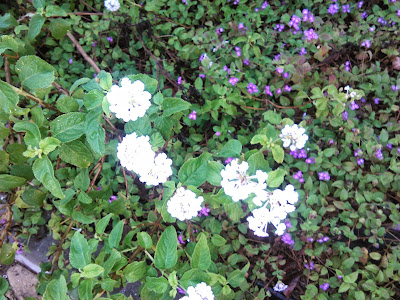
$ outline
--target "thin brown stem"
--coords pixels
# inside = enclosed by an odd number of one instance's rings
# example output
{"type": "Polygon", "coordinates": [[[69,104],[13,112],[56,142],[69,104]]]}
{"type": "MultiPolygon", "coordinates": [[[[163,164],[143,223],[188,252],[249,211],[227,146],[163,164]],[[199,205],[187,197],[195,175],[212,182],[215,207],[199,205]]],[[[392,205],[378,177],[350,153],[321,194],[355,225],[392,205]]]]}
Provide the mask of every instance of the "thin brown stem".
{"type": "Polygon", "coordinates": [[[74,44],[75,45],[77,49],[86,61],[93,67],[96,72],[96,73],[100,73],[101,71],[99,67],[96,64],[87,54],[79,43],[72,34],[73,33],[67,32],[67,35],[74,44]]]}

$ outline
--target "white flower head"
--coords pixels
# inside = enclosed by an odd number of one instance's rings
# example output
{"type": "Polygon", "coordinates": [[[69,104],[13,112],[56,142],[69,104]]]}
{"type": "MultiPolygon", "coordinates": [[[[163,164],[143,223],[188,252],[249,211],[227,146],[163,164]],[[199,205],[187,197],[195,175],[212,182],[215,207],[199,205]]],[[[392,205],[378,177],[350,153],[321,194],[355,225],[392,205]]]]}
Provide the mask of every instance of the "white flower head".
{"type": "Polygon", "coordinates": [[[163,183],[167,181],[168,177],[172,175],[172,168],[171,170],[172,161],[173,160],[169,159],[165,153],[160,153],[155,157],[153,162],[144,167],[139,173],[141,182],[145,182],[148,185],[157,185],[163,183]]]}
{"type": "Polygon", "coordinates": [[[175,217],[182,221],[189,220],[194,217],[197,216],[198,212],[202,209],[201,205],[204,200],[203,197],[196,197],[195,193],[180,186],[176,191],[175,195],[170,198],[167,203],[167,211],[172,215],[170,216],[175,217]]]}
{"type": "Polygon", "coordinates": [[[117,85],[112,85],[111,90],[107,93],[106,97],[110,105],[110,111],[116,114],[116,118],[122,119],[126,122],[130,121],[134,121],[139,118],[144,116],[147,110],[151,105],[150,98],[151,100],[151,94],[144,90],[144,85],[141,81],[137,80],[132,83],[129,79],[126,77],[121,80],[121,87],[117,85]]]}
{"type": "Polygon", "coordinates": [[[288,287],[288,285],[286,285],[282,282],[280,281],[274,286],[273,290],[274,288],[274,291],[279,292],[286,290],[288,287]]]}
{"type": "Polygon", "coordinates": [[[117,151],[117,156],[119,159],[122,166],[129,170],[134,172],[138,174],[144,169],[148,168],[148,165],[154,162],[154,158],[155,154],[150,145],[148,136],[142,136],[138,137],[135,132],[131,134],[127,135],[123,138],[122,142],[118,144],[117,151]]]}
{"type": "Polygon", "coordinates": [[[231,196],[233,201],[236,202],[247,199],[253,192],[256,196],[253,200],[256,205],[261,205],[266,199],[266,193],[265,189],[267,186],[266,181],[268,178],[268,174],[259,170],[258,170],[254,176],[249,176],[247,173],[249,166],[247,162],[238,163],[238,159],[233,159],[221,172],[221,178],[222,176],[221,186],[223,187],[225,194],[231,196]],[[253,179],[257,179],[256,183],[253,179]]]}
{"type": "Polygon", "coordinates": [[[105,5],[106,9],[112,12],[117,11],[120,7],[120,5],[119,0],[105,0],[104,3],[104,7],[105,5]]]}
{"type": "Polygon", "coordinates": [[[195,287],[191,286],[187,289],[187,294],[189,295],[182,298],[180,299],[183,300],[214,300],[215,298],[213,293],[211,287],[206,284],[206,283],[203,282],[198,284],[195,287]]]}
{"type": "Polygon", "coordinates": [[[283,143],[283,147],[287,148],[288,147],[289,147],[291,151],[304,148],[305,144],[308,139],[309,138],[307,134],[305,134],[305,129],[300,127],[296,124],[295,124],[291,126],[289,125],[285,125],[281,132],[280,137],[283,143]]]}

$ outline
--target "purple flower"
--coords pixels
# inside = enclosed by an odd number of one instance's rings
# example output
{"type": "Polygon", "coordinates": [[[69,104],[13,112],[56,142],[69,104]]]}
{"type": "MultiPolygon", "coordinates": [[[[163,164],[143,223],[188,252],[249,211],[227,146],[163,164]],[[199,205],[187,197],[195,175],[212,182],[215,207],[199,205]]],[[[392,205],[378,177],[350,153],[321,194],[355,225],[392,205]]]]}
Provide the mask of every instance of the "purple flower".
{"type": "Polygon", "coordinates": [[[324,180],[328,181],[330,180],[330,176],[328,172],[320,172],[318,173],[319,177],[319,181],[320,179],[321,181],[324,180]]]}
{"type": "Polygon", "coordinates": [[[278,60],[276,61],[280,60],[280,58],[281,54],[278,54],[274,56],[274,60],[278,60]]]}
{"type": "Polygon", "coordinates": [[[298,154],[299,154],[297,149],[295,150],[290,151],[290,155],[294,157],[294,158],[298,158],[298,154]]]}
{"type": "Polygon", "coordinates": [[[398,153],[400,156],[400,148],[397,148],[398,153]]]}
{"type": "Polygon", "coordinates": [[[199,61],[201,61],[207,57],[207,54],[205,53],[201,55],[199,59],[199,61]]]}
{"type": "Polygon", "coordinates": [[[261,9],[266,9],[268,6],[268,2],[266,1],[264,1],[261,7],[261,9]]]}
{"type": "Polygon", "coordinates": [[[354,152],[354,156],[356,157],[360,155],[359,154],[361,151],[362,150],[358,148],[358,150],[357,148],[354,152]]]}
{"type": "Polygon", "coordinates": [[[250,66],[250,62],[248,58],[246,58],[243,62],[244,64],[248,66],[249,64],[250,66]]]}
{"type": "Polygon", "coordinates": [[[243,29],[244,28],[244,24],[243,23],[239,23],[238,25],[238,29],[243,29]]]}
{"type": "Polygon", "coordinates": [[[215,134],[216,136],[220,136],[221,134],[218,130],[215,134]]]}
{"type": "Polygon", "coordinates": [[[328,13],[330,13],[332,15],[336,14],[339,10],[339,5],[337,4],[331,4],[328,9],[328,13]]]}
{"type": "Polygon", "coordinates": [[[270,96],[274,96],[273,95],[270,89],[270,86],[265,86],[265,93],[270,96]]]}
{"type": "Polygon", "coordinates": [[[293,175],[293,177],[294,179],[298,180],[303,177],[303,175],[301,171],[299,170],[298,172],[293,175]]]}
{"type": "Polygon", "coordinates": [[[228,81],[230,84],[234,86],[239,80],[239,79],[235,77],[231,77],[228,81]]]}
{"type": "Polygon", "coordinates": [[[205,207],[201,207],[203,208],[198,212],[198,216],[201,217],[202,215],[207,216],[209,215],[210,209],[204,206],[205,207]]]}
{"type": "Polygon", "coordinates": [[[200,74],[199,77],[204,79],[206,77],[205,74],[200,74]]]}
{"type": "Polygon", "coordinates": [[[221,26],[220,28],[217,28],[216,31],[217,35],[221,35],[224,30],[221,26]]]}
{"type": "Polygon", "coordinates": [[[0,222],[0,224],[4,225],[7,221],[5,218],[2,218],[0,222]]]}
{"type": "Polygon", "coordinates": [[[314,29],[310,28],[312,29],[306,30],[304,31],[304,35],[306,38],[307,42],[309,42],[313,40],[317,40],[318,38],[317,32],[316,34],[314,31],[314,29]]]}
{"type": "Polygon", "coordinates": [[[274,30],[277,30],[278,32],[282,32],[285,26],[283,25],[285,24],[275,24],[274,30]]]}
{"type": "Polygon", "coordinates": [[[283,77],[287,79],[290,77],[290,73],[286,72],[284,74],[283,72],[283,77]]]}
{"type": "Polygon", "coordinates": [[[308,237],[307,240],[309,242],[313,242],[314,240],[314,238],[310,237],[308,237]]]}
{"type": "Polygon", "coordinates": [[[69,61],[69,64],[71,64],[73,63],[73,59],[71,59],[73,58],[69,59],[68,63],[69,61]]]}
{"type": "Polygon", "coordinates": [[[247,87],[248,92],[251,94],[258,93],[258,89],[256,85],[250,82],[247,87]]]}
{"type": "Polygon", "coordinates": [[[242,56],[241,55],[241,48],[236,46],[235,48],[235,52],[238,57],[242,56]]]}
{"type": "Polygon", "coordinates": [[[303,48],[305,47],[301,48],[299,55],[300,53],[300,55],[304,55],[308,53],[307,52],[305,48],[303,48]]]}
{"type": "Polygon", "coordinates": [[[289,86],[287,84],[284,88],[284,90],[287,92],[289,92],[293,89],[289,86]]]}
{"type": "Polygon", "coordinates": [[[282,93],[282,90],[281,89],[277,89],[276,92],[277,96],[278,95],[282,93]]]}
{"type": "Polygon", "coordinates": [[[400,9],[398,10],[397,11],[397,16],[399,16],[400,18],[400,9]]]}
{"type": "Polygon", "coordinates": [[[102,189],[102,187],[100,186],[96,188],[98,190],[96,191],[101,191],[102,189]]]}
{"type": "Polygon", "coordinates": [[[109,200],[109,203],[111,203],[116,200],[117,200],[117,197],[113,195],[112,195],[109,200]]]}
{"type": "Polygon", "coordinates": [[[323,291],[327,291],[329,288],[329,283],[325,283],[319,286],[323,291]]]}
{"type": "Polygon", "coordinates": [[[364,3],[364,1],[359,1],[357,4],[357,5],[360,10],[363,5],[364,3]]]}
{"type": "Polygon", "coordinates": [[[179,287],[177,287],[177,292],[181,294],[186,294],[185,290],[183,288],[179,287]]]}
{"type": "Polygon", "coordinates": [[[395,85],[392,85],[391,87],[393,91],[395,91],[399,90],[399,87],[395,85]]]}
{"type": "Polygon", "coordinates": [[[183,239],[183,237],[184,236],[180,235],[178,237],[178,242],[179,244],[183,244],[184,246],[185,242],[183,239]]]}
{"type": "Polygon", "coordinates": [[[283,69],[281,68],[276,68],[276,72],[279,72],[277,73],[282,74],[283,73],[283,69]]]}
{"type": "Polygon", "coordinates": [[[383,160],[383,155],[381,151],[381,149],[377,149],[375,153],[376,158],[380,160],[383,160]]]}
{"type": "Polygon", "coordinates": [[[368,49],[369,47],[370,49],[371,44],[369,40],[365,40],[365,41],[361,43],[361,47],[362,46],[368,49]]]}
{"type": "Polygon", "coordinates": [[[368,16],[367,12],[364,11],[361,15],[362,19],[366,19],[368,16]]]}
{"type": "Polygon", "coordinates": [[[307,158],[307,154],[305,149],[302,149],[299,151],[298,158],[307,158]]]}
{"type": "Polygon", "coordinates": [[[106,38],[111,44],[113,42],[113,38],[112,37],[108,37],[106,38]]]}
{"type": "Polygon", "coordinates": [[[385,146],[389,149],[392,150],[393,146],[391,143],[389,143],[385,146]]]}
{"type": "Polygon", "coordinates": [[[285,223],[284,221],[286,228],[291,228],[292,226],[290,222],[290,220],[285,220],[285,223]]]}
{"type": "Polygon", "coordinates": [[[288,24],[290,26],[288,27],[293,27],[296,31],[300,29],[299,27],[300,21],[301,23],[301,18],[296,16],[297,15],[292,15],[291,19],[288,24]]]}
{"type": "Polygon", "coordinates": [[[290,234],[287,233],[283,235],[281,239],[282,241],[283,242],[288,245],[294,245],[295,243],[292,239],[290,235],[290,234]]]}
{"type": "Polygon", "coordinates": [[[308,158],[304,161],[308,164],[313,164],[317,161],[315,161],[315,157],[311,157],[309,158],[308,158]]]}
{"type": "Polygon", "coordinates": [[[91,45],[92,47],[96,47],[97,43],[98,42],[93,42],[91,45]]]}
{"type": "Polygon", "coordinates": [[[15,252],[18,254],[23,254],[24,253],[23,246],[21,245],[19,245],[19,247],[17,251],[15,252]]]}
{"type": "Polygon", "coordinates": [[[232,157],[228,157],[225,161],[226,164],[228,164],[234,159],[232,157]]]}
{"type": "Polygon", "coordinates": [[[350,13],[350,6],[348,3],[347,5],[343,5],[342,8],[343,13],[350,13]]]}
{"type": "Polygon", "coordinates": [[[345,64],[345,70],[349,72],[351,67],[350,66],[350,61],[346,61],[345,64]]]}
{"type": "Polygon", "coordinates": [[[348,112],[346,111],[345,110],[342,114],[343,121],[347,121],[348,119],[348,112]]]}
{"type": "Polygon", "coordinates": [[[309,263],[311,264],[304,264],[304,265],[307,269],[312,270],[314,269],[314,263],[312,262],[309,263]]]}
{"type": "Polygon", "coordinates": [[[178,77],[177,82],[178,85],[181,85],[182,83],[182,77],[180,77],[182,76],[178,77]]]}
{"type": "Polygon", "coordinates": [[[397,225],[394,225],[393,229],[396,231],[400,231],[400,224],[395,224],[397,225]]]}
{"type": "Polygon", "coordinates": [[[352,101],[351,104],[351,110],[355,110],[359,109],[359,105],[354,101],[352,101]]]}
{"type": "Polygon", "coordinates": [[[357,160],[357,164],[361,166],[362,165],[363,165],[365,161],[364,160],[363,158],[358,158],[357,160]]]}
{"type": "Polygon", "coordinates": [[[197,112],[195,110],[191,112],[188,117],[189,119],[196,120],[197,116],[197,112]]]}

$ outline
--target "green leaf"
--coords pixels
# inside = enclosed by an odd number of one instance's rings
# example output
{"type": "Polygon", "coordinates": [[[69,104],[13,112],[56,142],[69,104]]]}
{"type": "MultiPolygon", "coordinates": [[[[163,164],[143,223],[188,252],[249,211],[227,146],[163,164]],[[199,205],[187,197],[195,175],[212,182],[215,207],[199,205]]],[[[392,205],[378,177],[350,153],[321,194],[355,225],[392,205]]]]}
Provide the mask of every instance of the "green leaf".
{"type": "Polygon", "coordinates": [[[102,113],[102,111],[99,107],[90,111],[89,112],[86,119],[85,134],[86,132],[86,139],[89,144],[91,148],[95,153],[99,155],[103,155],[105,148],[105,132],[101,125],[100,120],[102,113]]]}
{"type": "Polygon", "coordinates": [[[250,143],[253,145],[254,144],[258,144],[258,143],[264,146],[265,145],[268,143],[268,137],[264,134],[257,134],[252,138],[250,143]]]}
{"type": "Polygon", "coordinates": [[[37,9],[35,10],[40,10],[44,8],[45,6],[45,4],[46,0],[33,0],[33,6],[37,9]]]}
{"type": "Polygon", "coordinates": [[[35,14],[31,19],[29,23],[29,30],[27,36],[27,38],[29,41],[33,41],[35,37],[39,34],[46,19],[39,14],[35,14]]]}
{"type": "Polygon", "coordinates": [[[351,284],[347,283],[348,282],[343,282],[340,286],[338,291],[339,293],[343,293],[350,289],[351,288],[351,284]]]}
{"type": "Polygon", "coordinates": [[[57,19],[51,19],[49,27],[51,33],[54,38],[60,40],[64,38],[64,37],[70,29],[70,22],[69,22],[66,20],[59,18],[55,18],[57,19]]]}
{"type": "Polygon", "coordinates": [[[46,290],[43,296],[43,300],[65,300],[70,299],[67,294],[68,289],[67,286],[65,278],[61,275],[58,279],[55,279],[51,280],[49,284],[47,285],[46,290]]]}
{"type": "Polygon", "coordinates": [[[54,176],[54,170],[51,162],[47,156],[42,156],[41,158],[37,158],[33,164],[32,170],[36,179],[40,181],[44,186],[47,189],[56,197],[63,199],[64,195],[62,191],[59,183],[54,176]]]}
{"type": "Polygon", "coordinates": [[[103,102],[104,95],[101,91],[97,90],[91,90],[90,92],[85,94],[83,100],[84,98],[84,104],[87,109],[90,110],[96,107],[100,107],[102,104],[102,100],[103,102]]]}
{"type": "Polygon", "coordinates": [[[68,143],[64,144],[60,147],[60,158],[64,161],[78,167],[85,168],[89,167],[93,161],[93,157],[90,151],[82,142],[78,141],[73,141],[68,143]]]}
{"type": "MultiPolygon", "coordinates": [[[[96,78],[100,81],[99,84],[102,89],[108,91],[111,89],[113,83],[112,82],[112,78],[111,74],[102,70],[97,76],[96,78]]],[[[103,96],[104,98],[104,95],[103,96]]]]}
{"type": "Polygon", "coordinates": [[[178,173],[178,177],[181,183],[186,186],[191,185],[198,187],[206,181],[207,177],[208,161],[211,157],[211,153],[205,152],[200,155],[200,156],[196,158],[192,158],[188,160],[183,164],[178,173]]]}
{"type": "Polygon", "coordinates": [[[0,278],[0,295],[4,296],[7,292],[9,288],[9,286],[8,282],[5,278],[1,277],[0,278]]]}
{"type": "Polygon", "coordinates": [[[154,94],[156,92],[158,83],[156,79],[154,79],[147,75],[143,74],[138,74],[134,75],[130,75],[126,76],[131,80],[132,84],[134,81],[139,80],[145,85],[145,90],[149,92],[150,94],[154,94]]]}
{"type": "Polygon", "coordinates": [[[172,226],[170,226],[165,229],[160,238],[157,244],[156,249],[154,260],[155,267],[161,269],[169,269],[175,266],[177,262],[177,234],[175,228],[172,226]]]}
{"type": "Polygon", "coordinates": [[[69,91],[70,94],[72,95],[76,88],[80,86],[81,85],[83,85],[91,81],[91,80],[92,79],[84,77],[86,78],[81,78],[75,81],[72,85],[69,91]]]}
{"type": "Polygon", "coordinates": [[[69,142],[77,139],[82,136],[85,132],[85,124],[87,116],[85,113],[75,112],[71,112],[58,117],[50,123],[50,129],[53,137],[57,138],[62,142],[69,142]]]}
{"type": "Polygon", "coordinates": [[[207,173],[206,177],[208,182],[212,185],[219,186],[221,182],[222,178],[220,174],[221,170],[225,168],[224,167],[221,163],[213,161],[208,161],[207,173]]]}
{"type": "Polygon", "coordinates": [[[90,215],[84,214],[80,211],[74,210],[72,213],[72,218],[76,221],[83,224],[90,224],[94,222],[95,222],[95,220],[94,216],[90,215]]]}
{"type": "Polygon", "coordinates": [[[115,264],[121,261],[121,255],[116,249],[112,249],[111,255],[108,258],[103,265],[104,267],[104,275],[109,274],[115,264]]]}
{"type": "Polygon", "coordinates": [[[9,155],[6,151],[2,150],[0,150],[0,173],[4,173],[7,172],[8,168],[9,160],[9,155]]]}
{"type": "Polygon", "coordinates": [[[39,146],[41,150],[42,148],[43,153],[46,155],[55,150],[61,143],[58,139],[51,137],[47,137],[39,142],[39,146]]]}
{"type": "Polygon", "coordinates": [[[109,236],[108,243],[111,248],[117,248],[120,242],[122,235],[124,221],[122,220],[117,223],[117,224],[112,230],[109,236]]]}
{"type": "Polygon", "coordinates": [[[207,243],[207,239],[204,234],[202,234],[195,247],[191,260],[191,264],[192,268],[198,268],[205,271],[208,269],[211,263],[211,257],[209,248],[207,243]]]}
{"type": "MultiPolygon", "coordinates": [[[[92,291],[94,283],[94,281],[90,279],[85,279],[79,283],[78,291],[79,293],[79,299],[85,299],[89,300],[93,299],[92,291]]],[[[87,277],[89,276],[84,276],[87,277]]]]}
{"type": "Polygon", "coordinates": [[[89,278],[93,278],[98,276],[102,273],[104,272],[104,268],[96,264],[88,264],[83,268],[83,272],[80,274],[84,277],[89,278]]]}
{"type": "Polygon", "coordinates": [[[79,192],[78,199],[81,203],[88,204],[92,203],[92,198],[89,197],[85,192],[81,192],[80,194],[79,192]]]}
{"type": "Polygon", "coordinates": [[[33,147],[38,146],[41,139],[41,135],[38,127],[36,124],[26,121],[21,121],[17,123],[16,123],[13,128],[16,132],[26,132],[24,139],[25,143],[33,147]]]}
{"type": "Polygon", "coordinates": [[[153,244],[152,240],[150,236],[147,232],[140,232],[138,233],[137,234],[137,238],[140,246],[145,249],[149,249],[151,248],[153,244]]]}
{"type": "Polygon", "coordinates": [[[342,267],[345,269],[349,269],[354,265],[355,261],[356,260],[352,257],[349,258],[344,261],[343,260],[342,267]]]}
{"type": "Polygon", "coordinates": [[[190,286],[195,286],[199,283],[204,282],[208,282],[210,278],[210,276],[208,275],[203,271],[199,269],[191,269],[183,274],[181,278],[180,282],[183,288],[187,289],[190,286]]]}
{"type": "Polygon", "coordinates": [[[89,246],[87,241],[84,236],[77,231],[76,231],[74,235],[71,240],[71,244],[70,248],[69,259],[72,266],[77,269],[82,269],[87,265],[89,264],[91,260],[90,255],[89,246]]]}
{"type": "Polygon", "coordinates": [[[283,148],[280,145],[274,144],[272,146],[272,152],[274,160],[278,163],[282,163],[284,159],[284,152],[283,148]]]}
{"type": "Polygon", "coordinates": [[[232,139],[227,142],[220,151],[217,152],[216,156],[221,157],[227,158],[228,157],[239,157],[241,153],[242,149],[242,145],[238,140],[232,139]]]}
{"type": "Polygon", "coordinates": [[[29,188],[24,191],[22,195],[22,200],[27,204],[31,206],[37,207],[41,207],[43,204],[45,197],[46,199],[46,194],[41,191],[41,190],[34,188],[29,187],[29,188]]]}
{"type": "Polygon", "coordinates": [[[9,191],[9,190],[25,184],[26,180],[25,178],[14,176],[6,174],[0,174],[0,191],[9,191]]]}
{"type": "Polygon", "coordinates": [[[6,113],[7,114],[12,114],[12,113],[16,107],[19,101],[19,99],[18,95],[9,84],[0,80],[0,111],[2,111],[6,113]]]}
{"type": "Polygon", "coordinates": [[[0,264],[5,265],[9,265],[13,263],[15,259],[15,255],[16,251],[12,246],[12,244],[7,243],[3,243],[0,254],[0,264]]]}
{"type": "Polygon", "coordinates": [[[130,264],[129,264],[124,268],[123,273],[124,271],[124,276],[126,279],[128,283],[132,283],[142,279],[145,277],[147,270],[147,265],[145,261],[136,261],[130,264]]]}
{"type": "Polygon", "coordinates": [[[154,277],[147,277],[146,280],[146,287],[151,290],[157,293],[157,294],[161,294],[165,292],[167,290],[168,286],[168,282],[166,278],[162,277],[158,278],[154,277]]]}
{"type": "Polygon", "coordinates": [[[83,191],[85,191],[89,188],[90,180],[89,176],[88,169],[84,168],[75,178],[74,183],[74,187],[83,191]]]}
{"type": "Polygon", "coordinates": [[[52,66],[40,58],[36,56],[32,55],[28,55],[20,58],[15,65],[15,70],[19,77],[23,86],[30,90],[34,90],[47,88],[51,86],[55,79],[55,75],[56,71],[53,66],[52,66]]]}
{"type": "Polygon", "coordinates": [[[18,23],[15,19],[10,13],[6,13],[4,16],[0,16],[0,30],[7,29],[11,26],[15,27],[16,25],[17,27],[18,23]]]}
{"type": "Polygon", "coordinates": [[[60,6],[56,5],[47,5],[46,8],[46,17],[59,16],[63,17],[67,17],[67,14],[60,6]]]}
{"type": "Polygon", "coordinates": [[[61,95],[58,99],[56,105],[57,109],[61,111],[63,113],[75,112],[79,110],[79,105],[75,98],[69,96],[61,95]]]}
{"type": "Polygon", "coordinates": [[[190,103],[179,98],[174,98],[166,97],[168,98],[164,98],[164,100],[162,103],[163,115],[164,117],[168,117],[175,113],[189,109],[191,107],[190,103]]]}
{"type": "Polygon", "coordinates": [[[101,235],[104,233],[105,229],[107,226],[113,214],[111,213],[96,222],[96,224],[95,228],[96,234],[101,235]]]}
{"type": "Polygon", "coordinates": [[[268,173],[268,178],[267,183],[268,187],[278,187],[282,184],[284,180],[285,173],[286,172],[282,169],[279,168],[275,170],[268,173]]]}
{"type": "Polygon", "coordinates": [[[343,277],[343,281],[346,282],[351,283],[355,283],[358,277],[359,273],[359,271],[356,271],[352,273],[343,277]]]}
{"type": "Polygon", "coordinates": [[[388,140],[388,132],[384,129],[382,129],[380,133],[380,140],[382,143],[386,143],[388,140]]]}
{"type": "Polygon", "coordinates": [[[382,256],[380,253],[376,252],[373,252],[369,253],[369,256],[374,260],[380,260],[382,256]]]}

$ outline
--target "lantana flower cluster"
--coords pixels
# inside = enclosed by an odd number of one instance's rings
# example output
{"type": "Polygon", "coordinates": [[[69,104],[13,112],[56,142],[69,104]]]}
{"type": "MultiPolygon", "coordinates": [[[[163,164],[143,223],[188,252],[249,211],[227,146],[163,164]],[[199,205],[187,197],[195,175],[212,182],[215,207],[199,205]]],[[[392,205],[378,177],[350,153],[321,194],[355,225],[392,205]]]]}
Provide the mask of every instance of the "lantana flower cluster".
{"type": "Polygon", "coordinates": [[[214,300],[215,298],[210,286],[203,282],[201,282],[194,287],[192,286],[188,287],[187,291],[187,295],[180,299],[182,300],[198,300],[202,299],[203,300],[214,300]]]}
{"type": "Polygon", "coordinates": [[[283,190],[277,189],[272,192],[266,191],[267,185],[268,174],[262,171],[258,170],[255,175],[251,176],[247,173],[249,167],[247,162],[238,163],[238,159],[233,159],[221,172],[222,179],[221,184],[224,190],[225,194],[231,196],[233,201],[246,200],[250,195],[254,194],[252,201],[259,207],[252,212],[253,214],[246,219],[249,223],[249,228],[254,231],[254,234],[261,237],[265,237],[269,236],[267,232],[268,223],[272,223],[277,228],[276,235],[282,235],[287,227],[282,221],[286,218],[287,214],[296,210],[294,205],[298,200],[298,195],[293,186],[289,185],[283,190]]]}
{"type": "Polygon", "coordinates": [[[291,126],[289,125],[285,125],[281,132],[280,137],[283,143],[283,147],[287,148],[289,147],[291,151],[304,148],[305,144],[308,139],[308,135],[306,134],[305,133],[305,129],[300,127],[296,124],[295,124],[291,126]]]}

